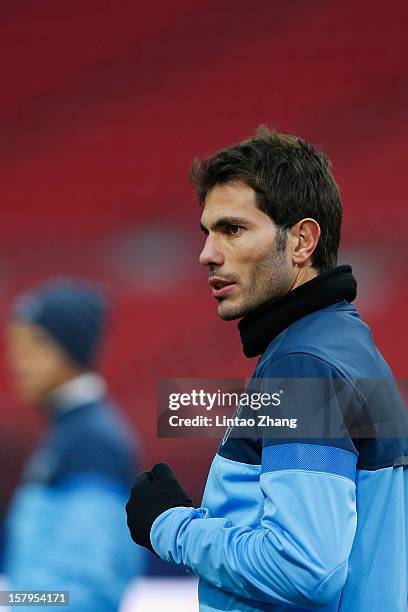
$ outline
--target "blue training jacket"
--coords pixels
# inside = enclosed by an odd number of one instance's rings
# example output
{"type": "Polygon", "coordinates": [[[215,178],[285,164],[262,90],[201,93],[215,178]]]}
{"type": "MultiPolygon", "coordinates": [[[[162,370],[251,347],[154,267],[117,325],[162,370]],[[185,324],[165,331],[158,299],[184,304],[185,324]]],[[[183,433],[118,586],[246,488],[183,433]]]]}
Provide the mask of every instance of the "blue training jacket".
{"type": "MultiPolygon", "coordinates": [[[[134,476],[135,466],[135,445],[122,418],[105,397],[97,401],[72,407],[68,410],[55,411],[53,421],[46,437],[29,462],[22,482],[15,495],[9,511],[6,527],[5,573],[9,582],[9,588],[16,591],[69,591],[69,612],[118,612],[123,594],[130,581],[143,572],[146,558],[144,549],[135,545],[129,538],[124,508],[134,476]]],[[[31,610],[31,608],[18,606],[16,610],[31,610]]],[[[50,608],[36,605],[36,611],[50,608]]]]}
{"type": "MultiPolygon", "coordinates": [[[[261,436],[257,439],[228,437],[220,446],[211,466],[201,508],[175,508],[162,513],[152,525],[151,539],[154,549],[163,559],[186,568],[200,577],[199,591],[200,611],[291,612],[318,608],[327,612],[407,612],[408,556],[408,437],[353,438],[347,430],[341,438],[284,439],[261,436]]],[[[342,301],[299,319],[273,340],[258,362],[252,379],[260,381],[263,390],[267,390],[270,379],[344,379],[361,412],[382,413],[377,421],[390,421],[387,415],[391,414],[406,425],[407,415],[390,369],[375,346],[371,332],[350,303],[342,301]],[[389,381],[381,393],[366,393],[358,387],[360,379],[389,381]]],[[[299,397],[300,413],[313,420],[313,427],[320,427],[319,419],[327,417],[324,410],[316,410],[316,393],[310,403],[307,396],[299,397]]],[[[329,410],[338,411],[340,407],[331,401],[329,410]]],[[[327,405],[327,398],[320,397],[321,403],[327,405]]]]}

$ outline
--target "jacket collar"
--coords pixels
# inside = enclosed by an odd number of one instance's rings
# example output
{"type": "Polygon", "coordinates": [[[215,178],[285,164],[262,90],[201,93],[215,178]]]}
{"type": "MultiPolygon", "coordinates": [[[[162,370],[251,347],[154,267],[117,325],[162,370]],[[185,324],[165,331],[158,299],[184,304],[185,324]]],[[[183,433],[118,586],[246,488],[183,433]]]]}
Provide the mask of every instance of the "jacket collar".
{"type": "Polygon", "coordinates": [[[103,378],[94,372],[87,372],[76,377],[59,387],[51,393],[47,400],[47,405],[49,409],[57,415],[68,412],[76,408],[86,405],[102,401],[107,392],[107,387],[103,378]]]}
{"type": "Polygon", "coordinates": [[[283,331],[293,323],[305,316],[342,300],[353,301],[357,294],[357,283],[353,275],[351,265],[341,265],[319,275],[284,295],[272,299],[253,310],[239,322],[238,326],[245,356],[254,357],[264,352],[268,345],[283,331]]]}

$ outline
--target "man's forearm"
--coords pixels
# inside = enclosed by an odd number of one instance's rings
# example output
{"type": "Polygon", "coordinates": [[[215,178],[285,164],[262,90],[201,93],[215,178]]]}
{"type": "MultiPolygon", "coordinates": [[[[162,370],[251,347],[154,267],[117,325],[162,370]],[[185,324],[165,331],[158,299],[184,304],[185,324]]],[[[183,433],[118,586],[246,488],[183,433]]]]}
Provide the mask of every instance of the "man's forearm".
{"type": "Polygon", "coordinates": [[[152,527],[150,539],[157,554],[167,561],[183,566],[213,585],[240,596],[270,603],[282,603],[308,607],[324,605],[336,597],[344,583],[347,572],[347,558],[340,561],[337,554],[332,555],[332,565],[326,560],[319,558],[319,551],[313,551],[307,543],[302,549],[291,535],[278,529],[261,528],[255,529],[235,525],[225,518],[211,518],[205,509],[176,508],[167,511],[157,518],[152,527]]]}

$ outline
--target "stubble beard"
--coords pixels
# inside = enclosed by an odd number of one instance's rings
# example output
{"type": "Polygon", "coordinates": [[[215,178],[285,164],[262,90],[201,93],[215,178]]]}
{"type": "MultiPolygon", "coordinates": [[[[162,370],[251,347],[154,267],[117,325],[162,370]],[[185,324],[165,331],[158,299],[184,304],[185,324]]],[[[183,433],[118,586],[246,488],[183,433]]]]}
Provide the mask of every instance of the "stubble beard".
{"type": "Polygon", "coordinates": [[[275,250],[262,260],[254,265],[251,275],[251,281],[244,291],[236,305],[232,304],[228,307],[228,297],[225,304],[226,309],[224,313],[222,307],[222,301],[219,307],[219,316],[224,320],[232,320],[246,316],[248,314],[259,306],[274,298],[284,295],[290,291],[293,283],[290,273],[289,266],[285,256],[285,251],[279,250],[275,250]]]}

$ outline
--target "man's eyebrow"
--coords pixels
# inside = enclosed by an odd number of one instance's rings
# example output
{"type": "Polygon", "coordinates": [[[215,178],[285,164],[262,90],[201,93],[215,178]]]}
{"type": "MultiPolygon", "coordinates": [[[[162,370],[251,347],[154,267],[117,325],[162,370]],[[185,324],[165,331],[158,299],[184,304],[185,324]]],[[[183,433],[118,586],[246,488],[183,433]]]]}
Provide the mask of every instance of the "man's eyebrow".
{"type": "MultiPolygon", "coordinates": [[[[227,217],[222,217],[217,220],[210,228],[214,231],[220,230],[229,225],[235,225],[242,226],[240,225],[248,226],[252,225],[248,218],[231,216],[225,216],[227,217]]],[[[208,228],[201,223],[200,224],[200,228],[204,233],[208,233],[208,228]]]]}

